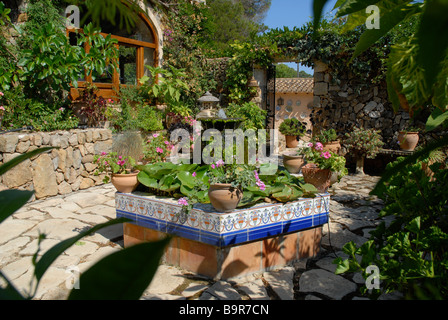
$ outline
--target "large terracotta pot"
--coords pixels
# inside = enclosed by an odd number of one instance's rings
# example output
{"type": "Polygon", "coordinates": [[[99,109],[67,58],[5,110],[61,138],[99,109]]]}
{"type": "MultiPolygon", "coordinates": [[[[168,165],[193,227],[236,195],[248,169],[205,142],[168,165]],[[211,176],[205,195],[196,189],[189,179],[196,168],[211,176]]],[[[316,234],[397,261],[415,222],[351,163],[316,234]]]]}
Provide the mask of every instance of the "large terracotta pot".
{"type": "Polygon", "coordinates": [[[125,193],[132,193],[137,187],[139,183],[137,176],[139,172],[140,171],[135,171],[135,172],[124,174],[112,174],[111,179],[111,181],[115,188],[116,188],[118,192],[125,193]]]}
{"type": "Polygon", "coordinates": [[[287,136],[289,135],[285,136],[286,142],[287,149],[288,148],[294,148],[298,146],[298,143],[297,136],[287,136]]]}
{"type": "Polygon", "coordinates": [[[400,147],[401,150],[406,151],[413,151],[417,145],[418,144],[419,138],[418,132],[406,132],[400,131],[398,135],[398,140],[400,147]]]}
{"type": "Polygon", "coordinates": [[[284,154],[283,157],[283,164],[286,169],[291,173],[299,173],[301,169],[305,162],[303,157],[302,155],[284,154]]]}
{"type": "Polygon", "coordinates": [[[326,143],[323,144],[323,151],[330,151],[336,154],[338,154],[341,148],[341,145],[339,140],[334,140],[336,141],[333,141],[326,143]]]}
{"type": "Polygon", "coordinates": [[[208,193],[209,198],[211,203],[216,210],[220,212],[230,212],[235,210],[243,195],[240,189],[231,186],[231,184],[211,184],[208,193]]]}
{"type": "Polygon", "coordinates": [[[320,169],[317,165],[312,163],[308,163],[302,167],[302,172],[305,182],[314,185],[320,193],[326,192],[330,185],[332,172],[328,169],[320,169]]]}

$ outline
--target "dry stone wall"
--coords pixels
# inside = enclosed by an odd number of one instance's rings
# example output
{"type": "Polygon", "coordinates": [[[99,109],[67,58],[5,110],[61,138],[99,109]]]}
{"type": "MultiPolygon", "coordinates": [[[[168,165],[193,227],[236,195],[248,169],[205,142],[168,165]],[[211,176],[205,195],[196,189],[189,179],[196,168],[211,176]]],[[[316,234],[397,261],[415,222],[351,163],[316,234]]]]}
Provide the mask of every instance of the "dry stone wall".
{"type": "MultiPolygon", "coordinates": [[[[397,138],[398,132],[410,125],[410,115],[405,111],[399,111],[395,113],[388,98],[386,83],[382,82],[378,84],[367,84],[365,79],[361,79],[351,74],[349,70],[336,81],[332,78],[330,67],[322,62],[316,62],[314,70],[314,108],[311,116],[314,128],[318,130],[324,129],[335,128],[341,139],[346,132],[350,132],[354,126],[360,127],[368,129],[373,128],[380,130],[385,144],[383,148],[390,149],[398,149],[397,138]]],[[[418,122],[412,126],[424,127],[424,122],[418,122]]],[[[420,136],[422,141],[428,137],[420,136]]]]}
{"type": "Polygon", "coordinates": [[[29,159],[23,162],[0,177],[0,190],[11,189],[34,190],[36,199],[46,198],[51,196],[60,195],[102,184],[103,174],[95,177],[94,172],[97,167],[93,162],[95,154],[112,151],[112,143],[113,139],[111,131],[107,129],[78,129],[70,131],[42,132],[20,132],[0,134],[0,163],[4,163],[22,154],[39,148],[52,146],[57,148],[29,159]]]}

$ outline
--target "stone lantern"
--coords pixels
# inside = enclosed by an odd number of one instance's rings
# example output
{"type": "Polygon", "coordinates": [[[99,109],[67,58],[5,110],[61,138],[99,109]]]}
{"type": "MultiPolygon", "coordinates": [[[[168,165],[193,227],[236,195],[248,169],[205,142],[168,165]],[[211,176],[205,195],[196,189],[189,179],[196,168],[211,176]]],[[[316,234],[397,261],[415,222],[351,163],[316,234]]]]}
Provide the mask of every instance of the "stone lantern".
{"type": "Polygon", "coordinates": [[[203,96],[198,99],[200,106],[201,110],[196,116],[197,119],[202,118],[215,118],[218,111],[217,109],[217,105],[219,101],[219,99],[215,97],[209,92],[207,91],[203,96]]]}

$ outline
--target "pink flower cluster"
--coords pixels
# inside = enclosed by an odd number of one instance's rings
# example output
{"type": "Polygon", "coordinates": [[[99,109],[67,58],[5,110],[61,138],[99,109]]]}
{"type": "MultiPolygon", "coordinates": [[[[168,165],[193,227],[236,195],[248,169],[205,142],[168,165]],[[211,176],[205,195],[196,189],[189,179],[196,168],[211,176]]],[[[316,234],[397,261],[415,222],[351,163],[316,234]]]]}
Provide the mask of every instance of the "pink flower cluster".
{"type": "Polygon", "coordinates": [[[256,179],[256,184],[262,192],[263,191],[264,191],[266,187],[263,181],[260,180],[258,174],[256,170],[254,170],[254,174],[256,179]]]}
{"type": "Polygon", "coordinates": [[[120,167],[121,166],[125,165],[126,161],[127,160],[123,160],[122,156],[118,156],[119,161],[118,159],[117,163],[120,167]]]}
{"type": "MultiPolygon", "coordinates": [[[[4,106],[0,106],[0,111],[5,111],[5,110],[4,106]]],[[[0,91],[0,96],[4,96],[4,93],[0,91]]]]}
{"type": "Polygon", "coordinates": [[[211,166],[213,169],[218,168],[224,165],[225,164],[223,160],[221,159],[217,161],[216,164],[215,166],[215,164],[211,164],[211,166]]]}
{"type": "Polygon", "coordinates": [[[326,152],[321,153],[321,155],[319,156],[326,158],[324,159],[328,159],[332,156],[331,155],[328,151],[326,152]]]}
{"type": "Polygon", "coordinates": [[[322,151],[323,150],[323,146],[322,143],[318,142],[314,144],[313,143],[309,143],[308,146],[311,148],[315,147],[313,148],[318,151],[322,151]]]}
{"type": "Polygon", "coordinates": [[[180,198],[178,201],[178,204],[184,206],[188,206],[188,199],[186,197],[182,197],[184,198],[180,198]]]}

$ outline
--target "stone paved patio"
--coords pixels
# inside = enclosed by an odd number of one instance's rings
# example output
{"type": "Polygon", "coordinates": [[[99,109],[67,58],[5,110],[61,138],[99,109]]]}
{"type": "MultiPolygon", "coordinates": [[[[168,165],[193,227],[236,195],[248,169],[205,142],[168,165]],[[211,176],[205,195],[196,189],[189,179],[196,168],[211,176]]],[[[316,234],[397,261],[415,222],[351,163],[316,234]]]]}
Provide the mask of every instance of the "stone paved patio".
{"type": "MultiPolygon", "coordinates": [[[[243,278],[215,282],[173,267],[164,265],[160,266],[153,281],[141,299],[176,300],[192,299],[207,300],[265,300],[366,299],[359,295],[359,287],[364,281],[360,275],[338,276],[334,274],[335,266],[332,262],[336,256],[343,256],[341,249],[345,243],[352,240],[356,243],[360,244],[367,240],[368,232],[379,223],[378,214],[383,202],[367,195],[379,177],[348,175],[331,188],[330,223],[323,227],[322,250],[318,257],[297,262],[291,266],[243,278]]],[[[47,238],[42,243],[41,252],[45,252],[48,248],[62,240],[74,235],[81,230],[115,218],[114,188],[111,184],[92,188],[67,195],[29,203],[0,225],[0,268],[21,291],[28,289],[32,268],[31,258],[37,248],[38,231],[47,233],[47,238]]],[[[44,300],[65,299],[69,292],[65,285],[70,274],[66,271],[72,266],[77,266],[81,273],[96,261],[113,252],[122,249],[122,228],[119,224],[84,238],[58,258],[44,276],[35,298],[44,300]]]]}

